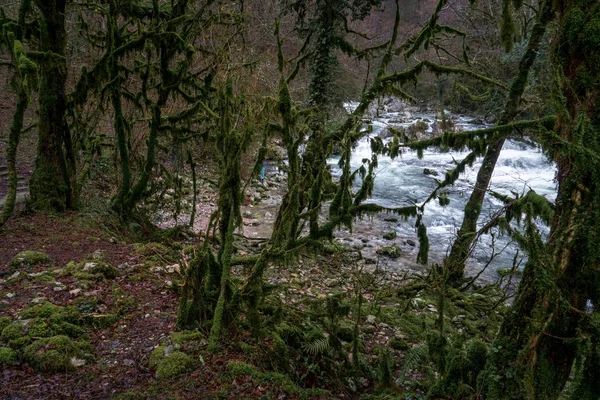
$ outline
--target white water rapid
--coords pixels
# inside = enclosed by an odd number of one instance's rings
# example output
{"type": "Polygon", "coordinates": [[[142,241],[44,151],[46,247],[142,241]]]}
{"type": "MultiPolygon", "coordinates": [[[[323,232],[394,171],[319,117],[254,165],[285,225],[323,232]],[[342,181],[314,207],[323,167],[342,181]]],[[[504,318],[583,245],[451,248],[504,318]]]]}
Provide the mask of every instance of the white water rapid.
{"type": "MultiPolygon", "coordinates": [[[[435,149],[425,150],[423,159],[418,158],[416,152],[407,151],[400,157],[393,160],[386,156],[379,156],[379,165],[377,169],[373,197],[369,201],[388,207],[401,207],[422,203],[436,187],[435,178],[442,180],[446,171],[454,168],[455,162],[463,159],[469,152],[441,152],[435,149]],[[424,175],[424,168],[436,171],[438,176],[424,175]]],[[[506,141],[493,175],[491,185],[492,190],[509,195],[513,192],[523,194],[532,189],[554,202],[556,194],[556,186],[554,180],[556,168],[538,149],[513,141],[506,141]]],[[[480,157],[472,167],[467,169],[454,186],[448,187],[450,202],[449,206],[441,207],[437,201],[431,201],[425,208],[423,220],[427,228],[430,241],[430,261],[439,262],[445,256],[462,221],[464,205],[472,190],[481,162],[480,157]]],[[[426,114],[390,113],[373,120],[373,131],[369,137],[377,136],[387,126],[406,127],[419,120],[434,122],[437,117],[432,113],[426,114]],[[399,117],[403,118],[404,123],[390,123],[390,119],[397,122],[399,117]]],[[[496,237],[493,242],[490,235],[484,235],[480,240],[469,263],[471,274],[476,273],[486,262],[492,252],[492,242],[497,253],[503,249],[509,241],[507,237],[496,237]]],[[[511,244],[493,261],[486,273],[488,280],[493,280],[496,268],[510,268],[517,248],[511,244]]],[[[371,157],[371,149],[368,136],[361,140],[353,151],[351,165],[353,169],[360,168],[363,159],[371,157]]],[[[395,230],[399,238],[412,238],[416,241],[414,219],[407,221],[381,227],[395,230]]],[[[479,226],[483,225],[503,203],[487,194],[479,222],[479,226]]],[[[446,114],[454,119],[457,130],[472,130],[486,127],[469,123],[473,118],[458,115],[446,114]]],[[[340,157],[335,157],[328,160],[335,178],[339,177],[341,172],[337,164],[340,157]]],[[[547,233],[548,228],[539,224],[543,233],[547,233]]],[[[361,181],[357,181],[355,189],[359,188],[361,181]]]]}

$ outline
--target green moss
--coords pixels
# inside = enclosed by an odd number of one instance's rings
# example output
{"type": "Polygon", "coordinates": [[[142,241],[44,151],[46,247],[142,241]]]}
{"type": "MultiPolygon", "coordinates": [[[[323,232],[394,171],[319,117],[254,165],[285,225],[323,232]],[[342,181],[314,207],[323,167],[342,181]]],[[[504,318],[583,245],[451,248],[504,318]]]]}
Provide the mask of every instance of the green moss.
{"type": "Polygon", "coordinates": [[[23,328],[19,325],[14,323],[5,327],[2,331],[2,332],[1,336],[4,341],[9,341],[14,340],[19,338],[24,335],[23,328]]]}
{"type": "Polygon", "coordinates": [[[397,246],[395,245],[391,246],[382,247],[376,251],[378,255],[383,256],[384,256],[391,258],[395,258],[393,259],[400,257],[402,253],[401,249],[397,246]]]}
{"type": "Polygon", "coordinates": [[[20,315],[22,319],[45,318],[50,318],[55,322],[67,322],[73,324],[79,324],[79,314],[77,308],[73,306],[64,307],[55,305],[49,302],[42,304],[33,306],[21,311],[20,315]]]}
{"type": "Polygon", "coordinates": [[[106,279],[115,279],[118,275],[118,270],[114,267],[103,261],[93,261],[89,262],[83,262],[77,265],[76,270],[80,271],[73,275],[79,279],[88,280],[96,280],[98,281],[106,279]]]}
{"type": "Polygon", "coordinates": [[[54,282],[56,281],[55,277],[50,274],[46,273],[34,277],[36,278],[33,279],[37,282],[54,282]]]}
{"type": "Polygon", "coordinates": [[[390,340],[389,344],[391,348],[395,350],[399,350],[403,351],[409,349],[409,344],[405,341],[406,340],[394,338],[390,340]]]}
{"type": "Polygon", "coordinates": [[[91,360],[93,352],[92,347],[86,342],[75,342],[68,337],[63,335],[35,340],[30,346],[26,347],[22,357],[34,368],[39,371],[56,372],[63,372],[73,370],[75,367],[71,359],[78,359],[91,360]]]}
{"type": "Polygon", "coordinates": [[[497,271],[497,273],[501,276],[515,275],[519,276],[523,273],[520,270],[511,268],[499,268],[497,271]]]}
{"type": "Polygon", "coordinates": [[[117,314],[103,314],[99,315],[89,315],[84,317],[84,323],[87,325],[92,327],[96,329],[100,329],[109,327],[115,324],[121,317],[117,314]]]}
{"type": "Polygon", "coordinates": [[[184,353],[175,351],[162,359],[162,360],[158,362],[156,373],[156,379],[168,379],[176,377],[182,374],[191,369],[194,363],[192,357],[184,353]]]}
{"type": "Polygon", "coordinates": [[[5,347],[0,347],[0,366],[5,365],[11,365],[16,363],[17,361],[17,357],[15,351],[9,348],[5,347]]]}
{"type": "Polygon", "coordinates": [[[10,347],[17,349],[20,349],[28,345],[32,342],[33,339],[29,335],[25,335],[10,341],[9,343],[10,347]]]}
{"type": "Polygon", "coordinates": [[[397,235],[396,231],[390,231],[392,232],[388,232],[383,235],[383,238],[387,240],[391,240],[395,239],[397,235]]]}
{"type": "Polygon", "coordinates": [[[168,247],[160,243],[154,242],[146,243],[134,244],[134,249],[136,254],[147,257],[159,255],[161,256],[165,256],[169,254],[170,250],[168,247]]]}
{"type": "Polygon", "coordinates": [[[164,355],[164,351],[167,346],[165,345],[161,345],[153,350],[151,353],[149,361],[149,365],[152,369],[153,368],[157,367],[160,361],[162,361],[165,357],[164,355]]]}
{"type": "Polygon", "coordinates": [[[47,264],[52,261],[49,256],[42,252],[36,251],[22,251],[13,258],[11,262],[11,266],[15,267],[22,266],[32,266],[40,264],[47,264]]]}
{"type": "Polygon", "coordinates": [[[174,344],[179,345],[192,341],[198,341],[206,338],[201,332],[195,331],[183,331],[181,332],[175,332],[171,337],[174,344]]]}
{"type": "Polygon", "coordinates": [[[0,332],[7,326],[11,324],[12,320],[10,317],[0,317],[0,332]]]}

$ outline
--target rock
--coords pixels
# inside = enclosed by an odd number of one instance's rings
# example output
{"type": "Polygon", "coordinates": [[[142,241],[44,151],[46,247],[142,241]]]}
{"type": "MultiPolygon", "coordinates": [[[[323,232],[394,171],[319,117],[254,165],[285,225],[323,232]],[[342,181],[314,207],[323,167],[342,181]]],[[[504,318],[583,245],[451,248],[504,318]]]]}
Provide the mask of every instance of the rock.
{"type": "Polygon", "coordinates": [[[181,266],[178,264],[173,264],[165,267],[166,271],[169,273],[180,273],[181,271],[181,266]]]}
{"type": "Polygon", "coordinates": [[[5,296],[6,298],[11,299],[15,297],[17,295],[14,293],[7,293],[5,296]]]}
{"type": "Polygon", "coordinates": [[[117,243],[117,239],[114,237],[110,237],[109,240],[110,243],[115,244],[117,243]]]}
{"type": "Polygon", "coordinates": [[[42,304],[46,302],[48,300],[44,297],[40,297],[42,296],[32,299],[31,302],[33,304],[42,304]]]}
{"type": "Polygon", "coordinates": [[[367,323],[372,325],[375,324],[376,320],[376,317],[373,315],[367,315],[366,320],[367,323]]]}
{"type": "Polygon", "coordinates": [[[103,260],[104,256],[103,252],[101,250],[97,250],[92,254],[91,258],[95,260],[103,260]]]}
{"type": "Polygon", "coordinates": [[[163,267],[159,266],[155,266],[150,269],[151,272],[156,273],[161,273],[165,271],[163,267]]]}
{"type": "Polygon", "coordinates": [[[89,271],[96,267],[97,263],[91,262],[87,262],[89,263],[85,263],[82,269],[82,271],[89,271]]]}
{"type": "Polygon", "coordinates": [[[10,280],[18,278],[20,276],[20,272],[18,271],[14,273],[9,277],[8,276],[7,280],[10,280]]]}
{"type": "Polygon", "coordinates": [[[384,233],[383,238],[387,240],[391,240],[395,239],[397,235],[396,231],[392,231],[390,232],[384,233]]]}
{"type": "Polygon", "coordinates": [[[253,201],[256,202],[260,202],[262,198],[261,194],[259,193],[255,193],[253,197],[253,201]]]}
{"type": "Polygon", "coordinates": [[[75,296],[79,295],[80,294],[82,290],[79,288],[75,288],[77,289],[74,289],[70,291],[69,292],[70,295],[75,296]]]}
{"type": "Polygon", "coordinates": [[[416,245],[416,242],[415,241],[411,239],[407,239],[406,241],[406,245],[407,244],[413,247],[417,246],[416,245]]]}
{"type": "Polygon", "coordinates": [[[246,218],[253,218],[253,213],[250,211],[244,211],[243,213],[243,217],[246,218]]]}
{"type": "Polygon", "coordinates": [[[32,277],[34,278],[42,275],[46,273],[47,272],[38,272],[36,273],[28,273],[27,275],[28,277],[32,277]]]}
{"type": "Polygon", "coordinates": [[[369,386],[370,384],[368,379],[364,377],[361,377],[359,380],[360,384],[364,387],[365,387],[365,388],[369,386]]]}
{"type": "Polygon", "coordinates": [[[438,311],[436,307],[432,305],[429,305],[425,308],[429,311],[432,312],[437,313],[438,311]]]}
{"type": "Polygon", "coordinates": [[[273,214],[269,212],[266,212],[264,216],[266,219],[270,219],[273,218],[273,214]]]}
{"type": "Polygon", "coordinates": [[[53,289],[54,292],[58,292],[66,290],[65,289],[65,287],[61,286],[55,286],[53,289]]]}
{"type": "Polygon", "coordinates": [[[11,266],[15,267],[20,266],[32,266],[42,264],[47,264],[52,261],[49,256],[42,252],[36,251],[22,251],[13,258],[11,262],[11,266]]]}
{"type": "Polygon", "coordinates": [[[135,363],[135,361],[131,359],[124,359],[123,362],[124,365],[129,366],[133,366],[135,363]]]}
{"type": "Polygon", "coordinates": [[[78,367],[84,366],[86,363],[86,361],[82,359],[79,359],[75,357],[71,357],[70,362],[72,366],[77,368],[78,367]]]}
{"type": "Polygon", "coordinates": [[[438,172],[432,169],[426,168],[424,168],[423,173],[428,176],[438,176],[438,172]]]}
{"type": "Polygon", "coordinates": [[[395,259],[400,257],[402,252],[400,248],[396,245],[395,244],[391,246],[382,247],[375,252],[381,256],[389,257],[390,258],[395,259]]]}

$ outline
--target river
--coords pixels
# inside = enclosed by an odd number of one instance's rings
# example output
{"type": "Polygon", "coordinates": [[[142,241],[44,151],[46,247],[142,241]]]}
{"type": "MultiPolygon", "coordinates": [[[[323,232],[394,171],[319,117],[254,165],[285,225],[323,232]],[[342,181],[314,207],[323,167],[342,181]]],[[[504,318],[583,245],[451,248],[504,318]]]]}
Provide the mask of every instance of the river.
{"type": "MultiPolygon", "coordinates": [[[[386,156],[379,156],[373,195],[369,201],[388,207],[400,207],[422,203],[437,186],[435,179],[443,179],[445,172],[466,156],[468,152],[444,152],[434,149],[425,150],[423,158],[419,159],[415,151],[407,151],[401,156],[393,160],[386,156]],[[424,174],[425,168],[436,171],[438,177],[424,174]]],[[[554,202],[556,195],[556,185],[554,180],[556,168],[539,149],[519,142],[510,140],[505,143],[491,181],[491,190],[505,194],[517,193],[523,194],[532,189],[554,202]]],[[[430,261],[439,262],[445,257],[462,221],[464,205],[472,190],[481,162],[481,157],[458,180],[455,185],[448,188],[450,204],[443,207],[435,200],[426,205],[423,217],[430,238],[430,261]]],[[[493,281],[496,276],[495,269],[511,267],[517,248],[505,237],[485,235],[480,239],[468,264],[469,274],[477,273],[487,261],[492,253],[492,243],[497,253],[504,249],[492,262],[484,275],[486,281],[493,281]]],[[[389,125],[399,128],[407,127],[418,120],[435,121],[435,113],[388,113],[372,121],[373,131],[369,137],[377,136],[389,125]],[[401,117],[404,123],[393,123],[401,117]]],[[[380,230],[395,229],[402,245],[409,239],[416,241],[414,218],[406,222],[391,223],[382,216],[368,221],[359,222],[353,233],[366,231],[368,224],[375,224],[380,230]]],[[[352,154],[351,165],[353,169],[360,168],[363,159],[372,157],[368,136],[358,143],[352,154]]],[[[492,214],[503,204],[488,194],[485,200],[479,222],[480,227],[487,222],[492,214]]],[[[482,128],[486,125],[472,123],[472,117],[447,113],[453,119],[457,130],[472,130],[482,128]]],[[[340,157],[332,157],[328,162],[336,179],[342,173],[337,165],[340,157]]],[[[548,233],[548,228],[539,223],[540,229],[544,235],[548,233]]],[[[386,241],[375,240],[375,246],[385,245],[386,241]]],[[[388,267],[394,268],[394,260],[388,260],[388,267]]],[[[416,255],[416,248],[408,254],[416,255]]],[[[361,182],[356,182],[356,190],[361,182]]]]}

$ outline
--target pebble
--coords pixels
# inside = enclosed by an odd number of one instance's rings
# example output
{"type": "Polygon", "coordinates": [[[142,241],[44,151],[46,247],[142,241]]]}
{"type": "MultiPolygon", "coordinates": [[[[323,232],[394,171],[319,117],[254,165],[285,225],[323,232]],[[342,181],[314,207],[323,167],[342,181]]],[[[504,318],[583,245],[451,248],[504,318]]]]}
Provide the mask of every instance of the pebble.
{"type": "Polygon", "coordinates": [[[70,291],[69,292],[70,295],[77,296],[81,291],[81,289],[79,288],[75,288],[77,289],[74,289],[70,291]]]}
{"type": "Polygon", "coordinates": [[[88,263],[86,263],[83,268],[82,271],[88,271],[94,268],[97,264],[98,263],[90,262],[88,263]]]}
{"type": "Polygon", "coordinates": [[[366,318],[366,322],[369,324],[374,324],[376,321],[376,317],[373,315],[368,315],[366,318]]]}
{"type": "Polygon", "coordinates": [[[6,298],[11,299],[15,297],[17,295],[14,293],[7,293],[5,296],[6,298]]]}
{"type": "Polygon", "coordinates": [[[55,286],[53,289],[54,292],[58,292],[63,291],[66,289],[62,286],[55,286]]]}
{"type": "Polygon", "coordinates": [[[48,300],[44,297],[40,297],[42,296],[32,299],[31,302],[33,304],[42,304],[48,300]]]}
{"type": "Polygon", "coordinates": [[[14,273],[9,277],[8,276],[8,280],[15,279],[20,276],[20,272],[18,271],[14,273]]]}

